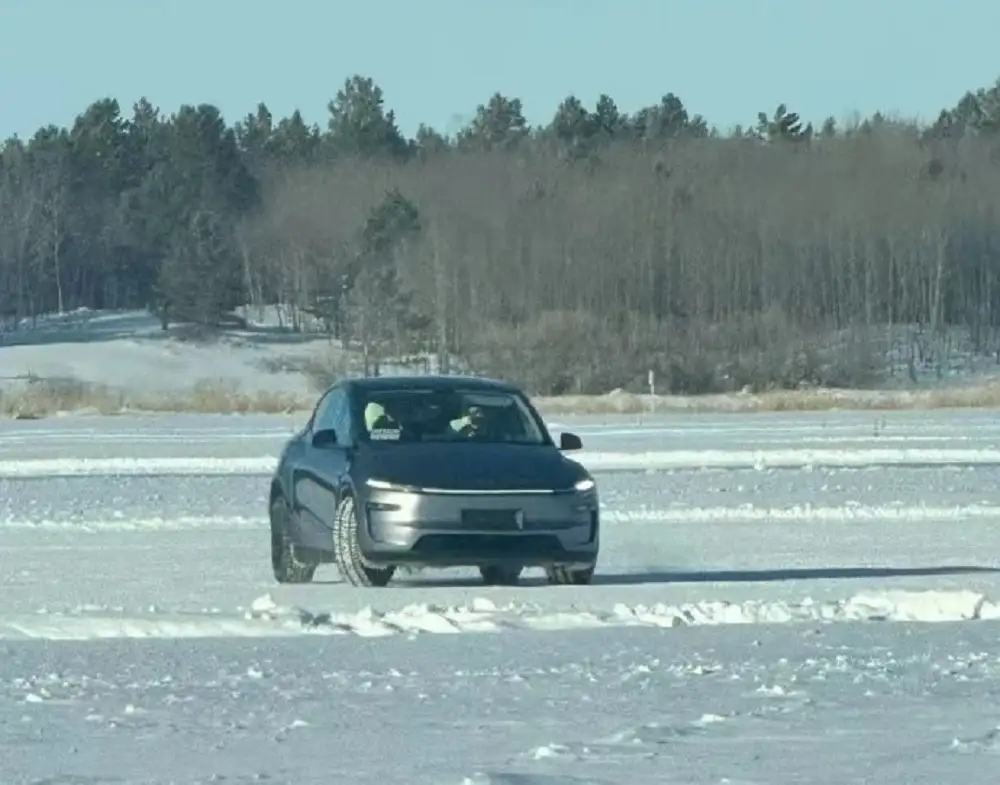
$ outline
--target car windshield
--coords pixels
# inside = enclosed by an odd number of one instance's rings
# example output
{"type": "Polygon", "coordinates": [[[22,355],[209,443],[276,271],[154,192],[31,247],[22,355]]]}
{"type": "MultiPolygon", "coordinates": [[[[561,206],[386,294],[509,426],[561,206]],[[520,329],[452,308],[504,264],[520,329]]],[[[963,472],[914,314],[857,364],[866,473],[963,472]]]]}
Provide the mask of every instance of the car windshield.
{"type": "Polygon", "coordinates": [[[361,403],[363,415],[363,440],[371,442],[456,442],[503,443],[536,445],[546,443],[546,435],[522,399],[514,394],[496,391],[408,389],[404,390],[379,390],[366,393],[361,403]]]}

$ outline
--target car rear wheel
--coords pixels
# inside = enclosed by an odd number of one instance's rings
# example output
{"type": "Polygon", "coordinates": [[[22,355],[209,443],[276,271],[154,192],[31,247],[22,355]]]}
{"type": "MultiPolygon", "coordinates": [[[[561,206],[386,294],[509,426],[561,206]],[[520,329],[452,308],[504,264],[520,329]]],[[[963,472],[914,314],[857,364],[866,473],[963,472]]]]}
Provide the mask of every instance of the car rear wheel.
{"type": "Polygon", "coordinates": [[[272,501],[270,509],[271,545],[271,558],[274,577],[280,583],[308,583],[312,581],[318,564],[303,561],[298,558],[289,534],[289,525],[291,518],[291,511],[284,497],[279,496],[272,501]]]}
{"type": "Polygon", "coordinates": [[[395,566],[373,568],[364,564],[358,539],[358,529],[359,523],[354,497],[346,494],[340,501],[336,510],[333,531],[333,547],[336,566],[345,580],[356,586],[364,586],[385,587],[391,580],[395,571],[395,566]]]}
{"type": "Polygon", "coordinates": [[[523,568],[521,565],[485,565],[480,568],[480,572],[484,582],[488,585],[516,585],[519,581],[523,568]]]}
{"type": "Polygon", "coordinates": [[[546,569],[546,574],[550,584],[561,585],[587,585],[591,583],[594,575],[596,565],[591,565],[584,568],[572,568],[560,566],[554,566],[546,569]]]}

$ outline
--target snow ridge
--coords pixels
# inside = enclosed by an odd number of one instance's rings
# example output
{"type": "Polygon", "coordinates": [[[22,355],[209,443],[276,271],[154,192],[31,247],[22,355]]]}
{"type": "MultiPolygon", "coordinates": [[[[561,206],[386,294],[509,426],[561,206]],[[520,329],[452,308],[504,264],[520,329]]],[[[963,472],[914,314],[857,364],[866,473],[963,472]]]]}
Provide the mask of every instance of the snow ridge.
{"type": "MultiPolygon", "coordinates": [[[[953,449],[905,448],[724,450],[667,450],[640,452],[584,451],[571,457],[593,471],[638,471],[712,469],[806,469],[819,467],[852,468],[883,466],[1000,466],[1000,449],[986,448],[953,449]]],[[[241,457],[149,457],[51,458],[0,460],[0,478],[91,476],[100,475],[134,476],[237,475],[254,476],[271,474],[278,461],[275,454],[241,457]]]]}
{"type": "Polygon", "coordinates": [[[674,605],[659,603],[651,606],[616,603],[609,612],[588,611],[548,612],[533,604],[513,603],[498,605],[487,598],[476,598],[469,605],[448,607],[425,604],[410,604],[398,611],[378,612],[370,606],[354,614],[341,614],[277,605],[269,593],[255,600],[247,614],[248,619],[279,620],[297,619],[304,628],[328,628],[358,635],[375,636],[417,632],[453,633],[460,632],[497,632],[509,628],[551,631],[612,626],[642,626],[665,627],[742,624],[869,621],[937,622],[1000,619],[1000,607],[981,593],[965,590],[948,591],[895,591],[859,593],[845,600],[820,602],[807,598],[798,603],[748,600],[740,602],[710,601],[674,605]]]}
{"type": "Polygon", "coordinates": [[[617,627],[673,628],[686,626],[864,622],[940,622],[1000,620],[1000,605],[980,593],[966,590],[861,592],[843,600],[818,602],[808,598],[798,602],[748,600],[740,602],[710,601],[678,604],[628,605],[619,602],[607,610],[550,610],[528,603],[499,604],[487,598],[476,598],[466,605],[448,606],[418,603],[382,612],[370,606],[352,613],[279,605],[269,593],[255,599],[242,618],[216,613],[175,615],[151,613],[141,617],[113,616],[106,613],[42,614],[26,617],[0,619],[0,639],[90,640],[104,638],[162,638],[283,637],[303,634],[348,635],[367,637],[431,634],[496,633],[512,630],[555,631],[617,627]]]}

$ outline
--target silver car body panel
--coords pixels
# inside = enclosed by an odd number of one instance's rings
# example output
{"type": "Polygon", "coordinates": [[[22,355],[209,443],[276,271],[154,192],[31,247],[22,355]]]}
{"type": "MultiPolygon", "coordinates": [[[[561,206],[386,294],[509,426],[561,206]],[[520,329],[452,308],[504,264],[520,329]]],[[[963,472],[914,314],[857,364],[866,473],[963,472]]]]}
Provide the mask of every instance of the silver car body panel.
{"type": "Polygon", "coordinates": [[[596,559],[599,546],[599,505],[596,489],[580,492],[571,491],[423,489],[412,491],[376,488],[367,490],[359,511],[362,549],[366,556],[377,561],[390,561],[397,556],[404,556],[406,561],[419,561],[423,552],[431,562],[475,563],[510,560],[532,563],[589,564],[596,559]],[[421,551],[421,543],[433,543],[435,548],[421,551]]]}
{"type": "Polygon", "coordinates": [[[518,390],[507,385],[481,379],[407,378],[348,381],[332,386],[320,399],[308,424],[284,449],[272,483],[272,492],[285,494],[293,510],[287,529],[295,548],[317,562],[335,561],[333,538],[336,516],[345,495],[353,496],[356,519],[356,549],[362,560],[374,565],[474,566],[495,563],[592,568],[598,558],[600,527],[598,489],[592,477],[562,453],[580,448],[579,438],[565,432],[557,443],[550,438],[539,415],[518,390]],[[515,396],[539,429],[540,443],[481,442],[482,453],[463,441],[408,442],[397,446],[364,439],[358,407],[374,390],[405,391],[410,387],[423,393],[436,391],[515,396]],[[417,483],[419,487],[394,483],[417,483]]]}

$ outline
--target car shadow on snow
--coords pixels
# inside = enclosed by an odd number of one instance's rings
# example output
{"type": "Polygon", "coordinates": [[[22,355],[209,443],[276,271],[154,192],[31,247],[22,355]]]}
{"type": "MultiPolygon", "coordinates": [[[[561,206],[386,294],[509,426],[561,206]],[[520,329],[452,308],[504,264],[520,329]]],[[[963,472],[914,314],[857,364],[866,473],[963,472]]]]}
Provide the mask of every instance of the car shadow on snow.
{"type": "MultiPolygon", "coordinates": [[[[626,572],[597,572],[593,579],[592,586],[619,586],[652,584],[759,583],[791,581],[870,579],[881,579],[915,577],[954,576],[973,574],[1000,574],[1000,567],[965,565],[902,567],[832,567],[753,570],[711,570],[651,569],[626,572]]],[[[467,588],[484,586],[479,576],[469,575],[454,576],[434,570],[399,571],[389,587],[397,588],[467,588]]],[[[523,575],[517,586],[524,588],[549,586],[545,577],[539,570],[530,570],[523,575]]],[[[324,580],[314,580],[315,584],[345,584],[338,576],[324,580]]],[[[510,589],[515,587],[494,587],[510,589]]]]}
{"type": "Polygon", "coordinates": [[[657,583],[719,583],[774,582],[805,580],[883,579],[888,578],[944,576],[970,574],[1000,574],[1000,567],[991,567],[967,565],[903,567],[828,567],[751,570],[651,570],[622,573],[596,573],[592,583],[599,585],[635,585],[657,583]]]}
{"type": "MultiPolygon", "coordinates": [[[[410,573],[397,573],[390,586],[401,588],[464,588],[483,587],[484,583],[480,577],[471,575],[451,576],[446,574],[442,575],[437,571],[433,570],[421,571],[410,573]]],[[[541,572],[533,570],[524,574],[518,582],[517,587],[505,586],[496,586],[490,588],[509,589],[520,587],[545,586],[549,584],[541,572]]]]}

